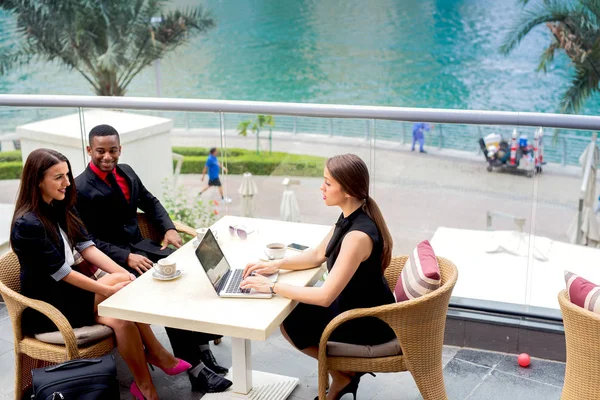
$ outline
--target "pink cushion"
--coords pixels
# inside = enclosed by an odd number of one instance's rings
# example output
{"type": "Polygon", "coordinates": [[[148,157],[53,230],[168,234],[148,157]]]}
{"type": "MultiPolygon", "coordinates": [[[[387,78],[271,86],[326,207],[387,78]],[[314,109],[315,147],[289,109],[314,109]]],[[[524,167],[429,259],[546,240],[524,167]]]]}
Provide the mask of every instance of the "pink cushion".
{"type": "Polygon", "coordinates": [[[572,303],[590,311],[600,314],[600,286],[597,285],[575,274],[565,270],[565,279],[569,298],[572,303]]]}
{"type": "Polygon", "coordinates": [[[439,287],[441,283],[440,269],[434,252],[429,242],[426,240],[418,244],[407,261],[398,279],[395,289],[395,294],[397,302],[408,300],[420,297],[433,291],[439,287]]]}

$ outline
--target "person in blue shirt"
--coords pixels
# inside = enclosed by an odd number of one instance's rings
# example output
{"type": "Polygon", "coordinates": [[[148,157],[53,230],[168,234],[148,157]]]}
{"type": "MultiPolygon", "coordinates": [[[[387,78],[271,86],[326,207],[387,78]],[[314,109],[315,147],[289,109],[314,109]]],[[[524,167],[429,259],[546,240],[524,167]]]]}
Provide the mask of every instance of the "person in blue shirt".
{"type": "Polygon", "coordinates": [[[217,148],[210,148],[210,153],[208,157],[205,165],[203,169],[202,176],[201,180],[204,181],[205,176],[208,171],[208,178],[209,176],[208,185],[199,192],[202,194],[211,187],[217,187],[221,196],[221,199],[226,202],[231,202],[231,198],[225,198],[224,195],[222,185],[219,178],[220,169],[222,168],[226,173],[228,169],[218,162],[217,156],[218,152],[217,148]]]}
{"type": "Polygon", "coordinates": [[[416,142],[418,141],[420,146],[420,153],[427,153],[424,149],[424,131],[430,131],[434,126],[423,122],[419,122],[414,124],[412,130],[413,138],[411,151],[414,151],[416,142]]]}

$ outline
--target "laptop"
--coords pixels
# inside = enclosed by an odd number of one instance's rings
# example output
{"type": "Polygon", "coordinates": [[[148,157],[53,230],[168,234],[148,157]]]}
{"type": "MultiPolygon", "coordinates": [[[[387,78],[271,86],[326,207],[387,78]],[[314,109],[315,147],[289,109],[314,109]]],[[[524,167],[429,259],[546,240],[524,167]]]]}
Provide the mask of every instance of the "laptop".
{"type": "MultiPolygon", "coordinates": [[[[248,289],[239,289],[240,284],[243,279],[243,268],[236,269],[232,269],[213,234],[209,228],[204,236],[195,252],[198,259],[205,271],[218,296],[223,297],[262,298],[271,298],[273,294],[267,293],[263,293],[248,289]]],[[[268,277],[276,282],[278,274],[272,274],[268,277]]]]}

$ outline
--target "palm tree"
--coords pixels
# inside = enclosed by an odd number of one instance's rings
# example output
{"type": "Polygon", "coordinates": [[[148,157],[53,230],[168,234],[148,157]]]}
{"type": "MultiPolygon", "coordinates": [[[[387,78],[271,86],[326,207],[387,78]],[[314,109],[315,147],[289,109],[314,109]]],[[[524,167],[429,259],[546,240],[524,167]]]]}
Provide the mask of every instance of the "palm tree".
{"type": "Polygon", "coordinates": [[[168,1],[160,0],[0,0],[0,7],[14,15],[17,20],[17,30],[21,38],[14,48],[0,49],[0,75],[12,68],[36,60],[56,63],[71,70],[76,70],[88,81],[97,95],[122,96],[134,77],[144,68],[187,42],[190,38],[205,32],[216,25],[209,12],[199,6],[183,10],[163,11],[168,1]]]}
{"type": "Polygon", "coordinates": [[[259,155],[260,154],[259,141],[260,130],[265,127],[269,127],[269,153],[273,152],[272,151],[272,129],[275,125],[275,120],[273,116],[269,115],[257,115],[255,119],[250,120],[242,121],[238,124],[238,134],[242,136],[246,137],[248,129],[249,127],[255,135],[256,133],[256,154],[259,155]]]}
{"type": "Polygon", "coordinates": [[[566,113],[578,113],[591,95],[599,90],[600,72],[600,0],[540,0],[534,4],[528,5],[529,0],[520,0],[525,6],[521,15],[506,37],[500,51],[504,54],[509,54],[530,31],[537,26],[545,24],[553,35],[552,41],[542,54],[537,71],[546,72],[548,64],[553,61],[556,51],[560,49],[564,50],[572,62],[575,72],[570,86],[563,95],[560,104],[560,111],[566,113]]]}

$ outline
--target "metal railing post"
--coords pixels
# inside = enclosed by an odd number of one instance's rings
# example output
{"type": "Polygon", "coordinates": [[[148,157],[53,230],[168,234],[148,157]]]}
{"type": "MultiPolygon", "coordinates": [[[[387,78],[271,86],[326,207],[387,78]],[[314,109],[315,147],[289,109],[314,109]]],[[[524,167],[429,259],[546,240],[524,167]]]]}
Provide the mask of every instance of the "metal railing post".
{"type": "Polygon", "coordinates": [[[296,118],[298,118],[294,116],[292,119],[293,124],[293,128],[292,131],[295,136],[297,133],[297,123],[296,118]]]}
{"type": "Polygon", "coordinates": [[[369,141],[369,120],[365,120],[365,140],[369,141]]]}
{"type": "Polygon", "coordinates": [[[567,142],[566,138],[562,137],[563,145],[562,164],[562,166],[566,166],[567,162],[567,142]]]}
{"type": "Polygon", "coordinates": [[[330,118],[329,121],[329,136],[333,136],[333,119],[330,118]]]}
{"type": "MultiPolygon", "coordinates": [[[[594,161],[596,161],[594,156],[595,154],[593,150],[587,154],[587,158],[584,166],[583,167],[583,178],[582,183],[580,189],[580,194],[578,203],[577,226],[576,236],[576,240],[575,244],[581,244],[583,241],[583,233],[582,229],[583,221],[583,213],[585,198],[588,187],[588,180],[594,178],[591,171],[593,166],[594,161]]],[[[596,145],[597,137],[597,132],[593,132],[591,140],[592,147],[590,148],[594,149],[596,145]]]]}
{"type": "Polygon", "coordinates": [[[401,122],[402,132],[402,142],[400,143],[405,144],[406,142],[406,130],[405,123],[403,122],[401,122]]]}
{"type": "Polygon", "coordinates": [[[439,128],[439,144],[438,148],[441,150],[443,147],[443,133],[442,126],[440,123],[439,128]]]}

